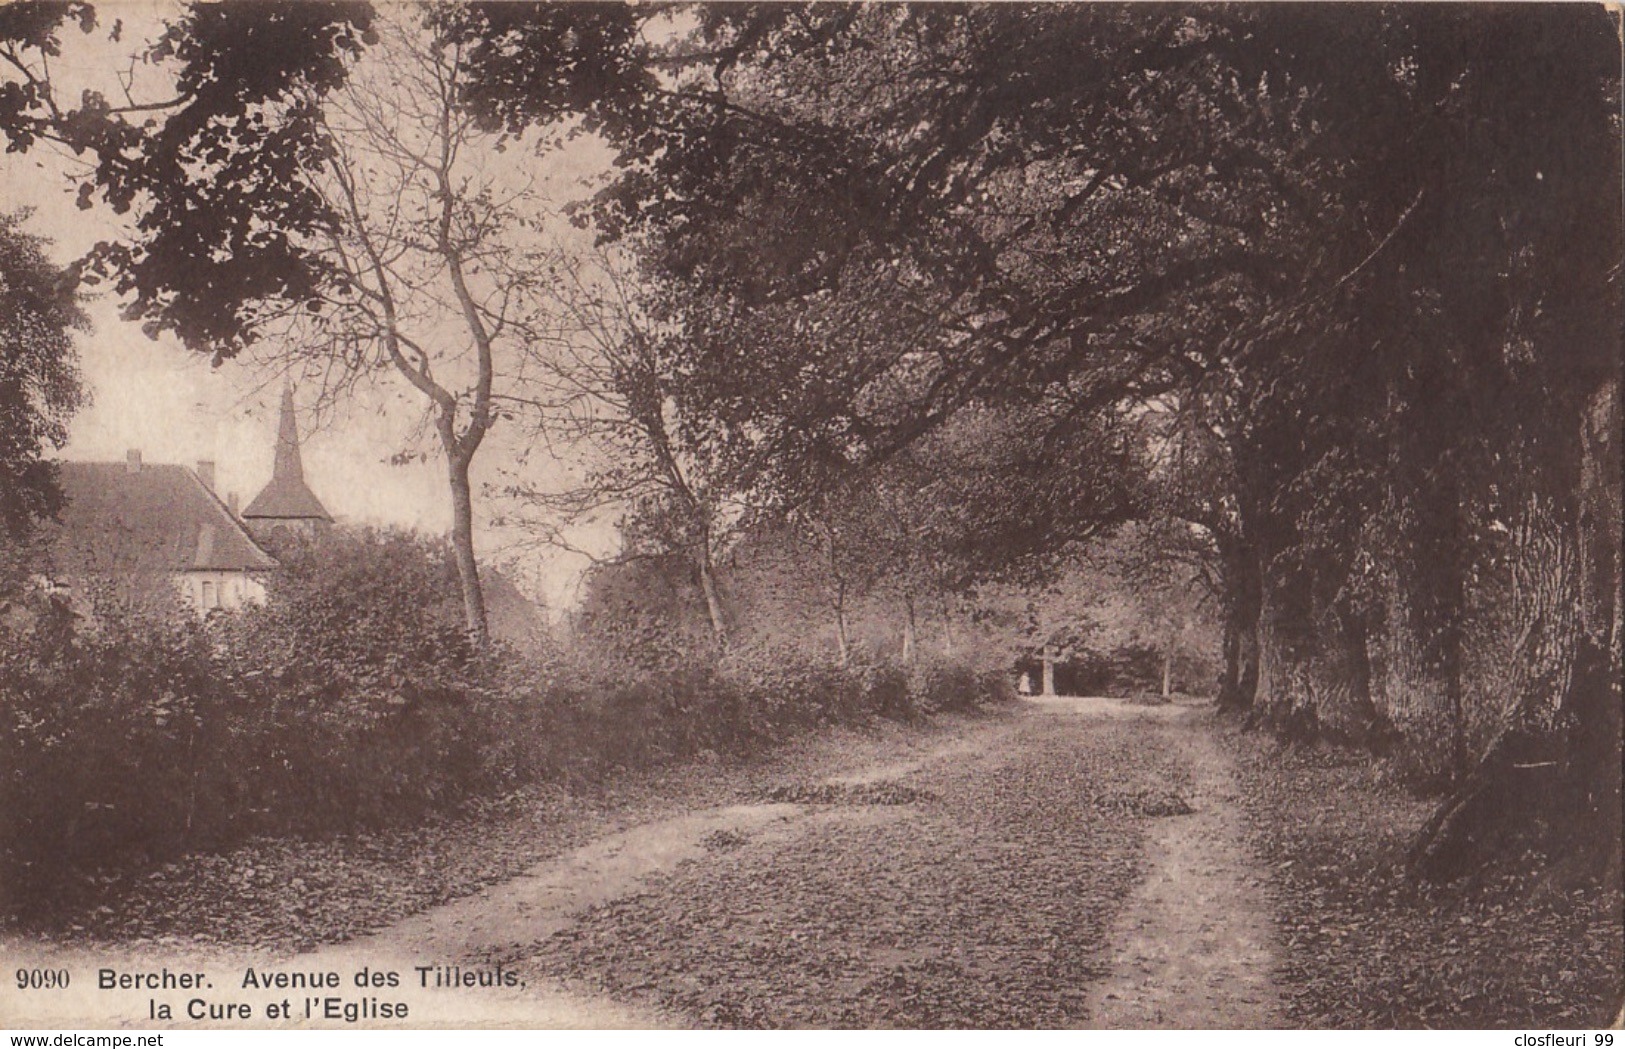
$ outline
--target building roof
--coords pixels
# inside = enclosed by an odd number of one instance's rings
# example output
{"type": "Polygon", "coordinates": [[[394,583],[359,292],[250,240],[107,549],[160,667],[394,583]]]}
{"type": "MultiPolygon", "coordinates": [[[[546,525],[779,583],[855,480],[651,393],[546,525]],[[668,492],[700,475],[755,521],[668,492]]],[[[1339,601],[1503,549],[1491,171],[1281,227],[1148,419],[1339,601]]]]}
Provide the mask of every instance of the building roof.
{"type": "Polygon", "coordinates": [[[60,462],[59,477],[66,502],[52,531],[52,550],[59,570],[113,574],[144,570],[169,571],[256,571],[277,568],[277,561],[260,548],[216,496],[189,468],[160,464],[60,462]]]}
{"type": "Polygon", "coordinates": [[[291,387],[284,387],[276,452],[271,480],[243,511],[242,516],[247,519],[314,519],[327,522],[333,520],[304,480],[291,387]]]}

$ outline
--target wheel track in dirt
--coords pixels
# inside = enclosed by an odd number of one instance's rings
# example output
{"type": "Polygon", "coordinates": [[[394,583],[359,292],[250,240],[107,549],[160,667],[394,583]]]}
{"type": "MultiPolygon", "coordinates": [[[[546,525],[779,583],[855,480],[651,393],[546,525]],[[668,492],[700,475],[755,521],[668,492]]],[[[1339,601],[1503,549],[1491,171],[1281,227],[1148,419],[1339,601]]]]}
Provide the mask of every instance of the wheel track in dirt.
{"type": "Polygon", "coordinates": [[[1095,704],[1103,716],[1143,718],[1170,739],[1192,781],[1185,799],[1194,811],[1153,822],[1146,845],[1146,872],[1121,909],[1113,929],[1112,974],[1091,990],[1091,1023],[1099,1028],[1262,1029],[1283,1026],[1282,1001],[1272,978],[1276,962],[1274,922],[1265,891],[1266,875],[1244,844],[1241,805],[1233,763],[1207,730],[1205,710],[1181,705],[1147,708],[1095,704]]]}

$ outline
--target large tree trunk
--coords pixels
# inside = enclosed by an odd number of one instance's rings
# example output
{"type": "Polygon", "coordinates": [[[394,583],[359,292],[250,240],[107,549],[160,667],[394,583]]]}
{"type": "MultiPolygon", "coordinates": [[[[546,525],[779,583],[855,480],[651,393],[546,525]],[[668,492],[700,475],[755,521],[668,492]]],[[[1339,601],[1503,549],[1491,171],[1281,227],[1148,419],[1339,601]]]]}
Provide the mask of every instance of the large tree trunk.
{"type": "Polygon", "coordinates": [[[1418,834],[1409,854],[1411,873],[1427,879],[1447,879],[1465,871],[1492,848],[1500,836],[1540,822],[1567,824],[1573,840],[1559,843],[1560,851],[1578,865],[1607,869],[1609,879],[1620,875],[1621,764],[1622,728],[1620,606],[1620,410],[1617,385],[1612,380],[1592,398],[1581,424],[1580,449],[1582,468],[1576,502],[1581,571],[1579,636],[1561,708],[1571,725],[1567,734],[1534,733],[1511,721],[1418,834]]]}
{"type": "Polygon", "coordinates": [[[1581,446],[1582,463],[1579,520],[1581,591],[1579,623],[1581,636],[1576,671],[1565,706],[1572,716],[1570,765],[1577,805],[1592,825],[1589,836],[1610,847],[1609,861],[1617,877],[1621,863],[1620,828],[1622,815],[1621,782],[1622,736],[1625,732],[1625,699],[1622,695],[1622,586],[1621,561],[1622,500],[1621,409],[1617,374],[1606,378],[1592,395],[1582,427],[1581,446]]]}
{"type": "Polygon", "coordinates": [[[1436,485],[1436,499],[1442,503],[1437,533],[1442,535],[1444,542],[1434,544],[1433,558],[1439,578],[1430,596],[1434,609],[1432,618],[1434,659],[1442,681],[1450,723],[1450,772],[1453,783],[1465,779],[1472,769],[1467,740],[1467,713],[1465,701],[1465,653],[1466,579],[1468,571],[1467,539],[1461,486],[1451,472],[1446,472],[1436,485]]]}
{"type": "Polygon", "coordinates": [[[1498,737],[1478,765],[1462,779],[1424,825],[1410,847],[1406,865],[1412,876],[1431,881],[1447,881],[1461,875],[1491,850],[1507,830],[1525,822],[1540,798],[1552,795],[1558,763],[1550,757],[1549,743],[1523,732],[1507,730],[1498,737]]]}
{"type": "Polygon", "coordinates": [[[483,592],[473,546],[472,501],[468,459],[453,454],[448,456],[448,470],[453,512],[452,543],[459,578],[467,631],[476,645],[483,647],[488,639],[488,626],[483,592]]]}
{"type": "Polygon", "coordinates": [[[1262,576],[1257,552],[1248,544],[1238,539],[1229,539],[1220,544],[1226,590],[1223,614],[1223,652],[1225,664],[1217,703],[1222,710],[1247,711],[1252,708],[1258,688],[1260,651],[1259,630],[1262,607],[1262,576]]]}

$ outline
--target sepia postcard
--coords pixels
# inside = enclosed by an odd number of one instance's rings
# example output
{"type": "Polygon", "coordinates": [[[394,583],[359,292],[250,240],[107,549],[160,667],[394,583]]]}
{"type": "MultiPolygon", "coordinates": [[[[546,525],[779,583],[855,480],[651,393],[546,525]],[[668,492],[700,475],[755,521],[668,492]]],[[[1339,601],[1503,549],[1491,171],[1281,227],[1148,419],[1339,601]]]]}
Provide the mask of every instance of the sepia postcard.
{"type": "Polygon", "coordinates": [[[1625,906],[1621,886],[1621,9],[1597,4],[233,2],[66,0],[0,5],[0,1026],[20,1031],[238,1029],[1506,1029],[1607,1047],[1625,1018],[1625,906]]]}

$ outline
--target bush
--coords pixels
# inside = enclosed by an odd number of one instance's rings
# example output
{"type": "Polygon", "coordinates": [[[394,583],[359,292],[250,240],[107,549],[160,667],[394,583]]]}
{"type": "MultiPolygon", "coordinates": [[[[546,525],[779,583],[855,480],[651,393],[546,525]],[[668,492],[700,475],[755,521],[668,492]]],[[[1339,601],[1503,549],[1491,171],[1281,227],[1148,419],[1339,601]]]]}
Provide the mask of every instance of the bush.
{"type": "Polygon", "coordinates": [[[4,813],[5,882],[14,886],[48,880],[57,867],[93,865],[117,855],[127,859],[169,851],[181,844],[189,827],[206,820],[219,786],[196,771],[195,754],[219,755],[212,764],[226,768],[235,757],[232,735],[217,731],[226,700],[214,686],[219,677],[211,648],[199,628],[186,622],[114,620],[93,631],[76,630],[67,607],[47,600],[35,603],[33,621],[11,625],[0,643],[0,693],[5,715],[0,727],[0,812],[4,813]]]}
{"type": "Polygon", "coordinates": [[[934,661],[912,668],[908,682],[911,706],[919,713],[930,714],[947,711],[969,711],[1011,691],[1008,675],[1001,672],[991,673],[957,662],[934,661]]]}
{"type": "Polygon", "coordinates": [[[323,835],[411,820],[475,796],[499,796],[533,780],[593,780],[620,768],[675,760],[706,752],[746,754],[818,725],[966,709],[1009,692],[1002,676],[942,662],[915,671],[875,662],[843,668],[797,651],[700,652],[683,659],[617,665],[589,654],[534,656],[499,648],[477,653],[466,641],[444,582],[447,567],[439,546],[400,536],[363,535],[282,553],[286,566],[265,607],[198,620],[185,613],[110,607],[83,621],[49,600],[0,627],[0,876],[10,909],[43,897],[63,872],[107,866],[139,866],[189,850],[224,847],[251,835],[323,835]]]}

